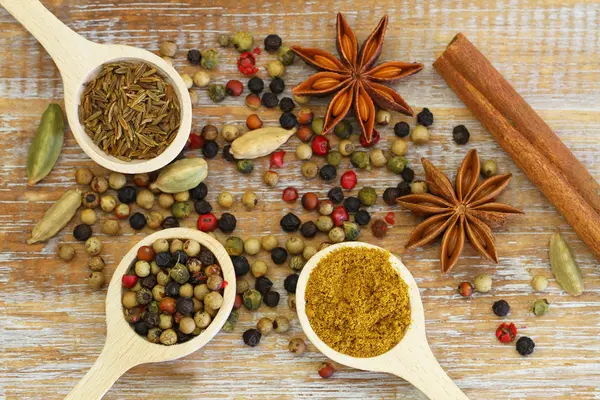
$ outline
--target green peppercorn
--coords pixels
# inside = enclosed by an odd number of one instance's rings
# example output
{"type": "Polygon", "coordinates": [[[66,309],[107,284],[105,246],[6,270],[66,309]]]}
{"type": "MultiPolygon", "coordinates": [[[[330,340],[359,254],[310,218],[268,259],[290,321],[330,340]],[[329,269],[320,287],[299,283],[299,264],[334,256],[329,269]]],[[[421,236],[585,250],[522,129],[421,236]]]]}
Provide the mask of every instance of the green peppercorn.
{"type": "Polygon", "coordinates": [[[353,128],[351,124],[348,120],[342,120],[335,126],[334,131],[337,137],[338,136],[341,140],[346,139],[351,136],[352,132],[353,132],[353,128]]]}
{"type": "Polygon", "coordinates": [[[319,171],[318,165],[315,162],[309,161],[303,163],[301,168],[301,172],[304,177],[308,179],[312,179],[316,177],[319,171]]]}
{"type": "Polygon", "coordinates": [[[158,344],[159,342],[160,344],[160,337],[163,331],[159,328],[153,328],[148,331],[147,338],[149,342],[158,344]]]}
{"type": "Polygon", "coordinates": [[[341,141],[340,142],[338,146],[339,150],[339,152],[344,156],[348,156],[352,154],[356,149],[354,144],[351,140],[345,139],[341,141]]]}
{"type": "Polygon", "coordinates": [[[351,163],[357,168],[370,170],[370,161],[369,157],[367,153],[363,151],[355,151],[351,156],[351,163]]]}
{"type": "Polygon", "coordinates": [[[537,299],[533,304],[532,310],[535,316],[541,316],[547,313],[549,309],[549,304],[547,300],[545,299],[537,299]]]}
{"type": "Polygon", "coordinates": [[[208,49],[210,50],[203,51],[202,54],[201,63],[202,67],[203,67],[208,70],[212,70],[216,68],[219,62],[219,54],[217,50],[215,49],[208,49]]]}
{"type": "Polygon", "coordinates": [[[286,247],[289,254],[295,255],[300,254],[303,250],[305,246],[304,240],[302,238],[295,236],[293,236],[288,239],[286,243],[286,247]]]}
{"type": "Polygon", "coordinates": [[[343,222],[343,227],[345,235],[346,240],[351,241],[357,240],[359,238],[360,234],[360,228],[358,224],[351,222],[343,222]]]}
{"type": "Polygon", "coordinates": [[[236,294],[242,294],[247,291],[249,290],[249,282],[245,279],[241,278],[237,278],[239,279],[236,279],[236,294]]]}
{"type": "Polygon", "coordinates": [[[390,171],[396,174],[400,174],[406,166],[408,162],[406,158],[402,156],[394,156],[389,159],[387,163],[387,166],[390,171]]]}
{"type": "Polygon", "coordinates": [[[191,213],[191,208],[189,203],[187,202],[178,202],[173,204],[171,208],[171,212],[174,217],[178,219],[183,219],[188,217],[191,213]]]}
{"type": "Polygon", "coordinates": [[[253,162],[250,160],[239,160],[237,163],[237,167],[238,171],[245,174],[249,174],[253,171],[254,167],[253,162]]]}
{"type": "Polygon", "coordinates": [[[359,200],[362,205],[366,206],[370,206],[374,204],[375,204],[377,198],[377,194],[374,188],[372,187],[367,186],[360,189],[358,195],[359,200]]]}
{"type": "Polygon", "coordinates": [[[252,49],[254,43],[254,39],[253,35],[247,32],[238,32],[233,36],[232,41],[233,45],[236,50],[241,53],[241,52],[248,51],[252,49]]]}
{"type": "Polygon", "coordinates": [[[427,193],[428,191],[428,187],[426,182],[421,180],[414,180],[410,185],[412,195],[413,194],[418,194],[427,193]]]}
{"type": "Polygon", "coordinates": [[[287,66],[292,65],[295,59],[295,54],[290,48],[285,46],[280,46],[277,52],[277,59],[285,66],[287,66]]]}
{"type": "Polygon", "coordinates": [[[186,266],[180,263],[177,263],[170,271],[169,276],[176,282],[180,284],[183,284],[187,282],[190,276],[189,271],[186,267],[186,266]]]}
{"type": "Polygon", "coordinates": [[[334,223],[331,217],[324,215],[317,217],[316,225],[319,231],[327,233],[328,232],[333,228],[334,224],[334,223]]]}
{"type": "Polygon", "coordinates": [[[224,85],[220,84],[213,84],[209,86],[208,91],[208,95],[211,100],[216,103],[223,101],[226,95],[226,89],[224,85]]]}
{"type": "Polygon", "coordinates": [[[336,227],[332,229],[331,229],[328,234],[329,240],[334,243],[338,243],[343,242],[345,238],[345,234],[344,230],[340,227],[336,227]]]}
{"type": "Polygon", "coordinates": [[[277,316],[273,322],[273,327],[276,332],[280,333],[284,333],[288,331],[290,327],[290,323],[288,319],[286,317],[282,316],[277,316]]]}
{"type": "Polygon", "coordinates": [[[323,130],[324,123],[324,119],[320,117],[316,118],[314,118],[311,124],[311,128],[314,133],[318,135],[321,135],[323,130]]]}
{"type": "Polygon", "coordinates": [[[305,261],[302,256],[294,256],[290,258],[289,265],[291,269],[297,271],[302,270],[305,264],[305,261]]]}
{"type": "Polygon", "coordinates": [[[272,332],[273,328],[273,321],[268,318],[262,318],[258,321],[257,326],[257,328],[263,336],[267,336],[272,332]]]}
{"type": "Polygon", "coordinates": [[[246,308],[250,310],[255,310],[259,308],[261,304],[262,300],[262,295],[255,289],[251,289],[243,293],[243,303],[246,308]]]}
{"type": "Polygon", "coordinates": [[[342,154],[338,151],[334,150],[330,150],[332,151],[329,151],[326,157],[326,160],[328,164],[333,166],[336,167],[340,165],[342,161],[342,154]]]}
{"type": "Polygon", "coordinates": [[[244,244],[242,239],[238,237],[234,236],[232,236],[227,239],[225,244],[225,248],[227,252],[230,256],[238,256],[242,255],[244,248],[244,244]]]}
{"type": "Polygon", "coordinates": [[[228,318],[222,328],[223,331],[228,332],[233,332],[236,325],[239,319],[239,314],[237,310],[232,310],[228,318]]]}
{"type": "Polygon", "coordinates": [[[481,174],[485,177],[489,177],[497,174],[497,165],[495,161],[493,160],[484,160],[481,166],[481,174]]]}
{"type": "Polygon", "coordinates": [[[303,258],[307,261],[318,252],[317,248],[313,246],[306,246],[303,251],[302,254],[303,258]]]}

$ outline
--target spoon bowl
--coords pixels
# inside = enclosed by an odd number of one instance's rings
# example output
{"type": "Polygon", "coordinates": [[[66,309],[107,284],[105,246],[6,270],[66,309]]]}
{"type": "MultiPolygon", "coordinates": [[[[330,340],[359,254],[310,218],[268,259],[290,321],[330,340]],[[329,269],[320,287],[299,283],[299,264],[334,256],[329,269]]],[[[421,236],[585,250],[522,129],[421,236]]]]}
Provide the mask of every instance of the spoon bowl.
{"type": "Polygon", "coordinates": [[[336,362],[356,369],[389,373],[401,377],[414,385],[432,400],[468,400],[467,396],[459,389],[442,369],[431,351],[426,338],[423,306],[417,285],[410,272],[401,261],[390,253],[390,263],[407,285],[411,310],[411,323],[408,327],[402,340],[394,347],[385,353],[375,357],[365,358],[352,357],[334,350],[319,338],[312,328],[306,313],[305,291],[311,272],[319,263],[322,258],[339,249],[349,247],[385,250],[377,246],[360,242],[346,242],[330,246],[314,255],[303,268],[298,281],[296,291],[296,310],[303,330],[310,342],[327,357],[336,362]]]}
{"type": "Polygon", "coordinates": [[[38,40],[51,56],[61,73],[64,88],[65,110],[71,131],[83,151],[95,162],[110,170],[130,174],[150,172],[161,168],[174,159],[182,150],[188,138],[191,127],[192,117],[191,101],[185,84],[180,76],[172,66],[160,57],[148,51],[134,47],[122,45],[106,45],[94,43],[80,36],[60,21],[37,0],[0,0],[0,4],[10,13],[38,40]],[[95,144],[85,131],[79,119],[78,109],[85,84],[94,79],[104,64],[117,61],[145,62],[151,64],[173,87],[181,106],[181,123],[176,136],[168,147],[159,156],[146,160],[123,161],[106,153],[95,144]]]}
{"type": "Polygon", "coordinates": [[[107,332],[105,345],[100,355],[87,374],[83,377],[66,398],[86,400],[100,399],[121,375],[136,365],[173,360],[188,355],[204,346],[215,336],[225,323],[233,307],[236,293],[236,278],[232,262],[224,247],[214,238],[200,231],[187,228],[173,228],[160,231],[148,236],[137,243],[123,258],[114,272],[108,288],[106,300],[106,312],[107,332]],[[222,270],[224,280],[228,282],[223,295],[223,304],[209,326],[201,334],[186,342],[169,346],[149,342],[143,337],[137,334],[125,319],[123,314],[121,277],[126,273],[136,258],[138,249],[142,246],[150,245],[158,239],[177,239],[194,239],[212,252],[217,259],[222,270]]]}

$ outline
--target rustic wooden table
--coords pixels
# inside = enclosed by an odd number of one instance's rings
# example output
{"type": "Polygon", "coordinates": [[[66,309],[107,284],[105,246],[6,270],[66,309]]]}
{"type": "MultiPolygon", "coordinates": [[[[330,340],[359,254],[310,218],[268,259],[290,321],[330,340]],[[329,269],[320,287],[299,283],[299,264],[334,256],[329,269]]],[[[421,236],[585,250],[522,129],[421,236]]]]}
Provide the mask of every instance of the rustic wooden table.
{"type": "MultiPolygon", "coordinates": [[[[351,1],[293,2],[122,0],[117,2],[45,0],[45,5],[68,25],[87,38],[104,43],[124,43],[156,51],[162,38],[175,39],[180,47],[175,63],[178,70],[192,74],[196,69],[185,60],[187,49],[214,47],[219,34],[248,29],[261,41],[267,33],[278,32],[286,43],[334,49],[335,12],[342,10],[362,41],[385,12],[391,19],[381,59],[424,62],[425,70],[395,86],[415,109],[429,107],[435,115],[431,142],[425,147],[410,146],[408,157],[418,176],[422,176],[419,158],[427,156],[452,176],[468,149],[476,147],[482,158],[495,158],[501,171],[514,173],[514,179],[500,199],[526,211],[496,233],[500,262],[496,266],[480,258],[469,246],[454,273],[444,276],[439,272],[438,245],[407,252],[402,247],[417,218],[379,201],[373,211],[377,217],[396,211],[396,224],[384,240],[376,240],[366,231],[361,238],[399,253],[416,278],[423,296],[429,341],[443,368],[472,399],[600,399],[600,301],[600,272],[595,259],[546,199],[534,188],[430,66],[456,32],[463,31],[560,135],[596,177],[600,178],[600,46],[600,2],[491,1],[457,1],[403,2],[383,0],[373,5],[351,1]],[[545,293],[533,293],[529,283],[536,273],[551,277],[548,258],[548,239],[559,228],[571,245],[581,266],[587,291],[577,298],[566,295],[553,280],[545,293]],[[493,335],[500,320],[491,313],[492,302],[504,298],[513,306],[509,320],[516,323],[521,333],[536,340],[535,354],[523,359],[512,345],[501,345],[493,335]],[[465,300],[456,293],[457,284],[483,273],[493,275],[494,290],[465,300]],[[451,139],[452,126],[465,123],[473,136],[469,144],[458,148],[451,139]],[[537,298],[547,298],[552,305],[549,315],[533,317],[530,305],[537,298]]],[[[104,291],[93,291],[86,286],[87,257],[81,244],[76,244],[77,258],[66,264],[54,255],[58,242],[74,242],[71,233],[75,220],[47,244],[25,245],[30,230],[53,201],[74,184],[74,168],[88,166],[103,174],[82,152],[68,132],[62,154],[50,176],[34,187],[26,187],[26,152],[41,114],[50,101],[62,102],[61,76],[44,50],[4,9],[0,13],[0,136],[1,253],[0,258],[0,398],[62,398],[84,374],[101,350],[105,336],[104,291]]],[[[322,380],[315,371],[323,358],[312,345],[302,357],[293,357],[287,350],[288,339],[303,335],[284,294],[277,310],[264,307],[257,312],[243,312],[234,333],[220,333],[207,347],[177,362],[136,367],[124,375],[105,397],[111,399],[168,398],[349,398],[420,399],[424,396],[402,380],[383,374],[367,373],[340,366],[333,379],[322,380]],[[244,347],[240,335],[261,317],[280,313],[292,318],[292,330],[286,334],[267,336],[257,348],[244,347]]],[[[247,187],[259,194],[259,207],[248,213],[238,201],[233,211],[240,221],[235,234],[244,238],[274,233],[284,239],[277,222],[289,210],[302,211],[299,204],[290,207],[279,200],[282,188],[292,185],[324,196],[330,185],[302,179],[293,152],[298,140],[294,138],[284,148],[289,151],[278,188],[267,189],[261,179],[269,160],[260,160],[253,175],[243,177],[219,157],[210,162],[209,199],[214,205],[221,189],[231,191],[239,199],[247,187]]],[[[230,98],[220,105],[211,104],[204,90],[198,90],[201,106],[195,109],[194,126],[197,130],[206,123],[242,123],[251,111],[243,105],[243,98],[230,98]]],[[[126,226],[122,237],[104,237],[107,278],[130,246],[150,231],[134,233],[126,226]]],[[[383,169],[359,173],[359,185],[374,185],[379,193],[399,180],[383,169]]],[[[212,75],[217,83],[238,77],[233,51],[222,51],[222,64],[212,75]]],[[[299,61],[286,72],[287,91],[314,71],[299,61]]],[[[283,295],[282,281],[290,269],[272,266],[269,274],[283,295]]],[[[383,148],[393,139],[391,125],[381,128],[383,148]]],[[[276,123],[276,112],[259,111],[266,123],[276,123]]],[[[325,99],[310,103],[316,114],[324,112],[325,99]]],[[[264,54],[259,59],[261,66],[272,57],[264,54]]],[[[188,218],[183,225],[195,226],[195,218],[188,218]]]]}

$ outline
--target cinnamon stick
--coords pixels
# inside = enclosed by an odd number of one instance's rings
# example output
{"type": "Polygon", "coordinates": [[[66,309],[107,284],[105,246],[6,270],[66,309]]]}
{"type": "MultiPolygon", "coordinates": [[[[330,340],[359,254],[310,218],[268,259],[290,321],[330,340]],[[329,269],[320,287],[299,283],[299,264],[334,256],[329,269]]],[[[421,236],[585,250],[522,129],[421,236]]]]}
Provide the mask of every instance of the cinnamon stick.
{"type": "Polygon", "coordinates": [[[447,50],[434,62],[434,67],[509,155],[517,165],[554,205],[590,249],[600,258],[600,214],[596,211],[600,204],[598,185],[588,172],[550,129],[522,98],[514,90],[489,62],[463,35],[459,33],[450,44],[447,50]],[[572,172],[562,168],[560,162],[566,162],[582,176],[574,177],[572,172]],[[534,132],[525,126],[530,120],[534,120],[539,130],[534,132]],[[541,144],[545,139],[550,144],[541,144]]]}

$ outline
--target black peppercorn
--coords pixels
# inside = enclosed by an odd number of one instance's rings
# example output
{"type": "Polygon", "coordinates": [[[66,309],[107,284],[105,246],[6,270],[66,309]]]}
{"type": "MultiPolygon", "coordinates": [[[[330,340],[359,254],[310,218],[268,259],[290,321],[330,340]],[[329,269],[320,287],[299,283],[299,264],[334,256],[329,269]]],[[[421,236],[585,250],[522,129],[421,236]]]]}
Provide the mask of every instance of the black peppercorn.
{"type": "MultiPolygon", "coordinates": [[[[273,93],[278,94],[282,93],[285,89],[285,82],[280,77],[276,77],[270,82],[269,87],[269,88],[273,93]]],[[[281,108],[281,103],[280,106],[281,108]]]]}
{"type": "Polygon", "coordinates": [[[344,201],[343,205],[347,212],[353,214],[351,213],[355,213],[359,210],[360,204],[360,200],[356,197],[347,197],[344,201]]]}
{"type": "Polygon", "coordinates": [[[173,255],[173,256],[178,264],[179,263],[186,265],[189,259],[189,256],[182,250],[177,250],[173,255]]]}
{"type": "Polygon", "coordinates": [[[235,216],[229,213],[223,213],[221,217],[218,221],[218,228],[224,233],[230,233],[234,231],[236,227],[237,222],[235,216]]]}
{"type": "Polygon", "coordinates": [[[257,94],[261,93],[263,91],[264,87],[264,83],[262,79],[258,77],[255,76],[249,80],[247,86],[250,92],[257,94]]]}
{"type": "Polygon", "coordinates": [[[194,203],[194,207],[197,213],[200,215],[206,214],[212,212],[212,207],[210,203],[208,201],[204,200],[199,200],[194,203]]]}
{"type": "Polygon", "coordinates": [[[319,171],[319,176],[325,181],[330,181],[336,178],[337,174],[337,169],[333,165],[327,164],[326,163],[319,171]]]}
{"type": "Polygon", "coordinates": [[[204,157],[210,159],[215,158],[218,153],[219,149],[219,145],[215,142],[217,141],[207,140],[204,145],[203,150],[204,157]]]}
{"type": "Polygon", "coordinates": [[[414,170],[407,166],[402,170],[401,175],[402,179],[406,182],[412,182],[414,179],[414,174],[415,176],[414,170]]]}
{"type": "Polygon", "coordinates": [[[462,145],[467,144],[470,138],[470,134],[466,127],[463,125],[459,125],[453,128],[453,140],[454,140],[456,144],[462,145]]]}
{"type": "Polygon", "coordinates": [[[147,288],[147,289],[151,289],[157,284],[157,280],[155,275],[151,274],[141,280],[141,286],[147,288]]]}
{"type": "Polygon", "coordinates": [[[262,277],[257,278],[255,282],[255,289],[264,296],[270,291],[273,285],[272,281],[268,278],[264,276],[260,276],[262,277]]]}
{"type": "Polygon", "coordinates": [[[334,203],[337,204],[341,203],[344,199],[344,195],[342,190],[341,187],[335,187],[331,189],[330,189],[327,195],[330,200],[334,203]]]}
{"type": "Polygon", "coordinates": [[[398,183],[397,187],[399,191],[399,197],[411,194],[411,186],[409,182],[405,181],[398,183]]]}
{"type": "Polygon", "coordinates": [[[155,312],[148,311],[144,314],[143,321],[145,325],[146,325],[148,329],[150,329],[158,326],[159,322],[159,314],[155,312]]]}
{"type": "Polygon", "coordinates": [[[280,298],[280,294],[278,292],[274,291],[269,291],[263,296],[263,300],[266,305],[270,307],[276,307],[279,303],[280,298]]]}
{"type": "Polygon", "coordinates": [[[249,272],[250,268],[250,264],[245,256],[232,256],[231,258],[235,273],[236,277],[240,277],[245,275],[249,272]]]}
{"type": "Polygon", "coordinates": [[[231,153],[231,145],[228,144],[223,147],[223,152],[222,150],[223,157],[226,161],[231,162],[236,161],[232,154],[231,153]]]}
{"type": "Polygon", "coordinates": [[[129,221],[131,228],[135,230],[139,230],[143,229],[146,225],[147,221],[145,216],[142,213],[138,212],[130,216],[129,221]]]}
{"type": "Polygon", "coordinates": [[[292,294],[296,293],[297,283],[299,278],[299,274],[291,274],[286,277],[284,281],[284,287],[287,292],[292,294]]]}
{"type": "Polygon", "coordinates": [[[287,251],[285,248],[281,247],[275,247],[271,252],[271,258],[274,263],[278,265],[280,265],[286,262],[288,255],[287,251]]]}
{"type": "Polygon", "coordinates": [[[370,213],[366,210],[363,209],[358,211],[355,216],[355,221],[358,225],[362,225],[363,226],[368,225],[371,219],[370,213]]]}
{"type": "Polygon", "coordinates": [[[278,97],[273,93],[271,92],[267,92],[262,95],[261,99],[261,103],[264,107],[269,108],[273,108],[277,106],[279,102],[279,101],[278,97]]]}
{"type": "Polygon", "coordinates": [[[526,356],[532,354],[534,350],[535,346],[535,344],[531,338],[525,336],[521,336],[517,341],[516,344],[516,348],[519,354],[523,356],[526,356]]]}
{"type": "Polygon", "coordinates": [[[184,343],[190,340],[192,337],[191,335],[185,334],[178,330],[176,330],[177,338],[177,343],[179,344],[184,343]]]}
{"type": "Polygon", "coordinates": [[[139,335],[146,336],[148,333],[149,328],[147,326],[143,321],[139,321],[135,323],[134,324],[134,328],[135,332],[139,334],[139,335]]]}
{"type": "Polygon", "coordinates": [[[137,194],[136,189],[132,186],[126,186],[122,188],[117,191],[119,201],[126,204],[130,204],[134,202],[135,202],[137,194]]]}
{"type": "Polygon", "coordinates": [[[279,121],[282,128],[287,129],[291,129],[297,125],[297,121],[296,117],[293,113],[289,112],[284,112],[280,117],[279,121]]]}
{"type": "Polygon", "coordinates": [[[275,34],[269,34],[264,40],[264,47],[266,51],[271,53],[275,52],[280,48],[282,44],[282,40],[281,37],[275,34]]]}
{"type": "Polygon", "coordinates": [[[403,138],[409,135],[410,131],[410,127],[407,122],[402,121],[397,123],[396,123],[394,127],[394,131],[395,135],[401,138],[403,138]]]}
{"type": "Polygon", "coordinates": [[[203,265],[211,265],[216,263],[216,258],[212,252],[207,248],[203,246],[202,245],[200,252],[198,256],[198,258],[203,265]]]}
{"type": "Polygon", "coordinates": [[[280,225],[282,229],[286,232],[294,232],[298,230],[301,224],[301,220],[294,214],[292,213],[287,213],[280,221],[280,225]]]}
{"type": "Polygon", "coordinates": [[[200,62],[202,57],[200,51],[196,49],[193,49],[188,51],[187,55],[187,59],[190,63],[194,65],[198,65],[200,62]]]}
{"type": "Polygon", "coordinates": [[[176,263],[176,261],[169,252],[159,252],[161,253],[157,253],[155,257],[155,261],[159,267],[164,268],[173,267],[176,263]]]}
{"type": "Polygon", "coordinates": [[[417,123],[419,124],[427,127],[433,124],[434,120],[434,116],[428,108],[424,108],[421,112],[417,114],[417,123]]]}
{"type": "Polygon", "coordinates": [[[306,238],[312,238],[316,236],[317,231],[317,227],[315,223],[311,221],[306,221],[308,222],[303,223],[300,229],[302,235],[306,238]]]}
{"type": "Polygon", "coordinates": [[[207,185],[203,182],[202,181],[199,185],[189,191],[191,199],[196,200],[200,200],[204,199],[207,195],[208,191],[207,185]]]}
{"type": "Polygon", "coordinates": [[[192,299],[191,298],[179,297],[176,301],[176,310],[183,315],[189,315],[193,313],[194,311],[194,303],[192,299]]]}
{"type": "Polygon", "coordinates": [[[492,309],[495,315],[502,317],[506,316],[509,313],[510,309],[510,305],[504,300],[501,300],[494,302],[492,309]]]}
{"type": "Polygon", "coordinates": [[[395,205],[396,203],[396,199],[400,194],[400,190],[396,187],[388,187],[390,188],[386,188],[383,194],[383,198],[385,203],[389,205],[395,205]]]}
{"type": "Polygon", "coordinates": [[[262,336],[260,332],[256,329],[252,328],[247,330],[243,333],[243,340],[245,344],[251,347],[254,347],[260,343],[261,337],[262,336]]]}
{"type": "Polygon", "coordinates": [[[175,297],[179,295],[180,286],[178,282],[173,281],[169,281],[165,287],[165,295],[171,297],[175,297]]]}
{"type": "Polygon", "coordinates": [[[281,111],[286,112],[291,112],[295,107],[294,101],[290,98],[289,97],[286,97],[282,98],[279,104],[281,111]]]}
{"type": "Polygon", "coordinates": [[[90,237],[92,236],[92,231],[91,227],[85,224],[79,224],[74,228],[73,235],[76,240],[81,241],[85,241],[90,237]]]}
{"type": "Polygon", "coordinates": [[[163,229],[167,229],[172,228],[179,227],[180,225],[179,221],[174,217],[173,216],[169,216],[165,218],[161,224],[161,226],[163,229]]]}

